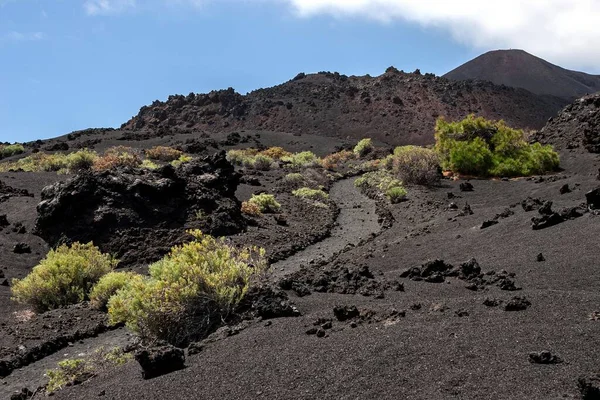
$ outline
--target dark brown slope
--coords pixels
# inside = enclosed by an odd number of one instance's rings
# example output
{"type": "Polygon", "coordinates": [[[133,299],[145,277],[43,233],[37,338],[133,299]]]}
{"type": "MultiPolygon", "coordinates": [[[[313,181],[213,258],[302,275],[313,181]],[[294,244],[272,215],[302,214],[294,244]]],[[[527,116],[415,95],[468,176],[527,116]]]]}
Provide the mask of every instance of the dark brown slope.
{"type": "Polygon", "coordinates": [[[437,117],[461,118],[471,113],[494,119],[505,119],[510,125],[522,128],[538,129],[567,103],[563,99],[547,96],[538,96],[524,90],[498,86],[488,82],[455,82],[429,74],[424,75],[404,73],[390,67],[382,76],[349,77],[335,73],[301,74],[292,80],[272,88],[256,90],[246,95],[239,94],[230,89],[198,95],[172,96],[165,102],[156,101],[149,106],[142,107],[139,114],[123,125],[122,129],[144,132],[152,135],[201,130],[213,132],[245,129],[264,130],[303,134],[307,133],[356,139],[367,136],[392,144],[427,144],[433,142],[433,127],[437,117]]]}
{"type": "Polygon", "coordinates": [[[582,96],[600,91],[600,76],[565,69],[555,65],[521,50],[499,50],[486,53],[464,64],[444,75],[446,78],[457,81],[472,80],[487,80],[499,85],[526,89],[538,95],[550,95],[572,100],[582,96]]]}
{"type": "Polygon", "coordinates": [[[560,149],[578,149],[594,153],[600,153],[600,93],[579,99],[562,110],[557,116],[550,119],[545,127],[535,135],[535,139],[545,144],[551,144],[560,149]]]}

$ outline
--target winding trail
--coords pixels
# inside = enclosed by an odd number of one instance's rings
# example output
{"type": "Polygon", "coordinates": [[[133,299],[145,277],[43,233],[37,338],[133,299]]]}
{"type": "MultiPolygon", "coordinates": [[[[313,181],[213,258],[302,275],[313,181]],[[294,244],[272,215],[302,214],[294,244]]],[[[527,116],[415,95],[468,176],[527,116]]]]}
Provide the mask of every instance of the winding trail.
{"type": "Polygon", "coordinates": [[[274,278],[279,278],[299,270],[302,266],[327,260],[342,251],[348,246],[356,246],[364,239],[374,233],[378,233],[381,229],[376,211],[376,202],[359,192],[354,185],[355,178],[348,178],[335,183],[330,190],[330,199],[335,202],[340,209],[336,224],[329,237],[306,248],[290,257],[272,264],[274,278]]]}
{"type": "MultiPolygon", "coordinates": [[[[343,251],[348,246],[355,246],[372,234],[380,232],[382,228],[379,224],[375,201],[361,194],[354,186],[355,178],[348,178],[335,183],[330,190],[330,198],[341,209],[334,226],[329,237],[308,247],[292,256],[273,264],[273,274],[275,279],[299,270],[302,266],[328,260],[343,251]]],[[[91,353],[100,347],[110,348],[116,346],[124,346],[133,338],[124,327],[117,330],[84,340],[33,363],[12,372],[12,374],[0,381],[0,398],[8,398],[15,391],[25,387],[35,391],[37,387],[43,385],[47,380],[44,376],[45,371],[56,367],[57,362],[67,358],[82,357],[91,353]]]]}

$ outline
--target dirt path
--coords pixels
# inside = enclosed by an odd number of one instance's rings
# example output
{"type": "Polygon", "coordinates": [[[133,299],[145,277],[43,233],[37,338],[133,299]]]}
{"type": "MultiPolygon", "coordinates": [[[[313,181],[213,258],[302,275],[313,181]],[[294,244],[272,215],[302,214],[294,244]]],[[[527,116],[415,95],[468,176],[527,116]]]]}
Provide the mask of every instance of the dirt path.
{"type": "Polygon", "coordinates": [[[354,186],[355,177],[334,183],[330,191],[330,197],[341,209],[336,224],[329,237],[312,245],[290,257],[273,264],[273,273],[276,278],[299,270],[301,266],[327,260],[348,246],[355,246],[362,240],[381,230],[376,211],[376,205],[375,201],[361,194],[354,186]]]}

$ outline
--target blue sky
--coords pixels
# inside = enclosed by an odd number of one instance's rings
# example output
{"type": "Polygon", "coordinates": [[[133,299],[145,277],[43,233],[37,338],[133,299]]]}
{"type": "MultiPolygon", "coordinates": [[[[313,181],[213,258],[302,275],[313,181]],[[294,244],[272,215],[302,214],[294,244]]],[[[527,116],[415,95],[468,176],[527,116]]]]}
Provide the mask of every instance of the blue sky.
{"type": "MultiPolygon", "coordinates": [[[[401,0],[61,0],[0,0],[0,59],[3,63],[0,78],[0,141],[25,141],[56,136],[87,127],[116,127],[137,113],[141,106],[174,93],[205,92],[230,86],[242,93],[258,88],[275,85],[290,79],[299,72],[336,71],[350,75],[379,75],[390,65],[409,71],[419,68],[424,72],[442,74],[486,50],[502,47],[520,47],[503,26],[485,25],[490,32],[478,30],[477,21],[470,21],[468,11],[456,18],[447,14],[432,15],[401,0]],[[471,23],[471,31],[462,28],[471,23]]],[[[555,53],[553,49],[527,42],[524,48],[568,67],[592,71],[597,60],[578,54],[555,53]]],[[[587,33],[586,39],[593,38],[596,32],[587,33]]],[[[577,41],[571,42],[571,48],[577,47],[577,41]]],[[[574,33],[571,38],[582,39],[574,33]]]]}

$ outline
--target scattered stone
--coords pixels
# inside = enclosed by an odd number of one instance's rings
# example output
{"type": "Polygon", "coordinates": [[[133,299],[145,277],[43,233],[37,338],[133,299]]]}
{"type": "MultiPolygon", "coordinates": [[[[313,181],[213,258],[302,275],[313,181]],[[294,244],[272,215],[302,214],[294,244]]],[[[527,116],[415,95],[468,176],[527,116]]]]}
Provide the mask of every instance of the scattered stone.
{"type": "Polygon", "coordinates": [[[27,231],[26,227],[20,222],[16,222],[18,223],[14,223],[12,228],[12,232],[19,234],[25,234],[27,231]]]}
{"type": "Polygon", "coordinates": [[[595,321],[599,321],[600,319],[600,312],[598,311],[594,311],[590,314],[589,319],[590,320],[595,321]]]}
{"type": "Polygon", "coordinates": [[[471,208],[471,206],[467,203],[465,203],[465,207],[464,205],[462,212],[458,215],[460,216],[464,216],[473,215],[474,213],[471,208]]]}
{"type": "Polygon", "coordinates": [[[239,311],[242,312],[249,310],[256,316],[266,320],[269,319],[287,317],[296,317],[300,315],[299,310],[290,302],[286,293],[278,290],[275,290],[269,286],[262,286],[261,285],[251,287],[239,307],[239,311]]]}
{"type": "Polygon", "coordinates": [[[549,351],[543,351],[539,352],[535,352],[529,353],[529,359],[530,363],[541,364],[555,364],[562,363],[562,359],[558,356],[554,355],[549,351]]]}
{"type": "Polygon", "coordinates": [[[7,215],[5,214],[1,215],[0,216],[0,231],[4,228],[10,225],[9,220],[8,222],[7,215]]]}
{"type": "Polygon", "coordinates": [[[544,262],[545,260],[545,258],[543,254],[541,253],[539,253],[536,258],[536,261],[539,262],[544,262]]]}
{"type": "Polygon", "coordinates": [[[487,220],[483,222],[480,228],[481,229],[485,229],[492,226],[499,223],[498,222],[497,220],[487,220]]]}
{"type": "Polygon", "coordinates": [[[448,208],[450,210],[456,210],[458,209],[458,205],[456,203],[452,202],[448,205],[447,209],[448,208]]]}
{"type": "Polygon", "coordinates": [[[188,355],[194,355],[198,354],[204,350],[204,344],[201,342],[193,342],[195,343],[191,343],[188,347],[188,355]]]}
{"type": "Polygon", "coordinates": [[[528,198],[524,200],[521,203],[521,205],[524,210],[524,211],[528,212],[539,209],[543,204],[543,201],[537,198],[526,197],[528,198]]]}
{"type": "Polygon", "coordinates": [[[474,190],[474,189],[473,185],[469,182],[461,182],[459,188],[460,186],[460,191],[465,192],[469,192],[474,190]]]}
{"type": "Polygon", "coordinates": [[[143,369],[142,375],[144,379],[150,379],[176,371],[184,368],[185,359],[184,350],[168,345],[159,347],[144,349],[137,352],[136,351],[135,358],[143,369]]]}
{"type": "Polygon", "coordinates": [[[420,310],[422,307],[423,306],[419,303],[414,303],[410,306],[411,310],[416,311],[420,310]]]}
{"type": "Polygon", "coordinates": [[[595,374],[584,377],[580,377],[578,380],[578,386],[583,400],[596,400],[600,399],[600,374],[595,374]]]}
{"type": "Polygon", "coordinates": [[[9,287],[10,284],[9,283],[8,279],[0,279],[0,286],[9,287]]]}
{"type": "Polygon", "coordinates": [[[31,249],[30,245],[27,244],[22,242],[20,242],[16,244],[13,249],[13,252],[17,254],[26,254],[31,253],[31,249]]]}
{"type": "Polygon", "coordinates": [[[521,311],[526,310],[530,305],[531,307],[531,302],[524,297],[518,297],[516,296],[504,304],[504,311],[521,311]]]}
{"type": "Polygon", "coordinates": [[[333,310],[333,312],[335,316],[338,321],[344,321],[358,317],[360,313],[356,306],[335,306],[333,310]]]}
{"type": "Polygon", "coordinates": [[[27,388],[24,388],[19,391],[12,394],[10,398],[10,400],[27,400],[33,397],[34,393],[35,392],[33,392],[27,388]]]}
{"type": "Polygon", "coordinates": [[[486,298],[483,303],[485,306],[490,307],[496,307],[500,305],[501,301],[497,299],[493,298],[486,298]]]}
{"type": "Polygon", "coordinates": [[[321,338],[326,336],[326,332],[323,328],[319,328],[318,330],[317,328],[316,335],[317,337],[321,338]]]}
{"type": "Polygon", "coordinates": [[[275,215],[275,217],[274,218],[277,224],[277,225],[284,226],[288,226],[288,223],[286,218],[285,215],[279,214],[280,215],[275,215]]]}
{"type": "Polygon", "coordinates": [[[451,192],[447,192],[447,198],[450,199],[454,199],[456,196],[451,192]]]}
{"type": "Polygon", "coordinates": [[[568,184],[564,184],[559,190],[560,194],[563,195],[571,192],[571,190],[568,184]]]}
{"type": "Polygon", "coordinates": [[[587,203],[589,209],[593,210],[597,210],[600,209],[600,188],[596,188],[596,189],[590,191],[585,194],[587,203]]]}
{"type": "Polygon", "coordinates": [[[464,317],[469,316],[469,312],[465,310],[461,309],[454,312],[457,317],[464,317]]]}

